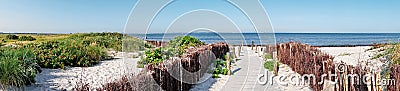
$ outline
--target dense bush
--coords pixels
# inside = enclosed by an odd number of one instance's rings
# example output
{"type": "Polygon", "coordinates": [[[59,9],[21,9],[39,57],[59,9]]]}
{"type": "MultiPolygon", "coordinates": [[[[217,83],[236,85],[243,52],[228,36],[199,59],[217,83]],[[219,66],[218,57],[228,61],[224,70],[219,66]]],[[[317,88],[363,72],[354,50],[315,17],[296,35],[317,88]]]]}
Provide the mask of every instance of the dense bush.
{"type": "Polygon", "coordinates": [[[19,36],[15,35],[10,35],[12,34],[8,35],[7,34],[6,39],[8,39],[15,40],[19,38],[19,36]]]}
{"type": "Polygon", "coordinates": [[[39,56],[37,56],[38,62],[41,67],[50,68],[63,68],[66,66],[90,67],[94,64],[96,64],[101,60],[103,60],[107,57],[107,53],[103,47],[87,45],[82,42],[84,41],[80,40],[66,39],[67,40],[50,41],[33,44],[28,45],[25,47],[34,49],[34,53],[39,56]]]}
{"type": "Polygon", "coordinates": [[[3,48],[0,48],[0,84],[4,85],[5,86],[11,86],[22,87],[27,84],[33,83],[35,82],[35,78],[37,73],[40,72],[40,68],[35,59],[35,54],[31,51],[33,50],[22,48],[12,48],[7,47],[3,48]]]}
{"type": "Polygon", "coordinates": [[[122,39],[124,36],[123,34],[119,33],[86,33],[82,34],[74,34],[68,38],[67,39],[79,40],[83,40],[84,41],[83,43],[87,45],[96,45],[102,47],[104,47],[108,49],[112,49],[118,51],[122,51],[122,39]]]}
{"type": "Polygon", "coordinates": [[[162,62],[167,59],[169,59],[172,55],[172,54],[171,50],[167,50],[163,48],[159,47],[160,48],[156,48],[145,52],[146,57],[145,60],[146,64],[153,64],[162,62]]]}
{"type": "MultiPolygon", "coordinates": [[[[145,61],[138,61],[138,64],[153,64],[162,62],[166,59],[170,58],[171,57],[177,57],[182,55],[185,49],[191,46],[198,47],[196,46],[204,45],[205,43],[193,37],[189,36],[180,36],[176,37],[168,43],[170,44],[165,48],[160,48],[162,47],[152,49],[145,52],[146,58],[145,56],[145,61]]],[[[145,43],[144,45],[146,45],[145,43]]]]}
{"type": "Polygon", "coordinates": [[[184,49],[188,48],[190,46],[197,47],[201,45],[204,45],[205,43],[196,38],[195,38],[191,36],[178,36],[176,37],[168,43],[170,44],[167,46],[170,48],[178,49],[173,52],[176,53],[180,55],[182,55],[184,51],[184,49]]]}
{"type": "Polygon", "coordinates": [[[20,41],[33,41],[37,39],[31,36],[22,36],[17,39],[20,41]]]}

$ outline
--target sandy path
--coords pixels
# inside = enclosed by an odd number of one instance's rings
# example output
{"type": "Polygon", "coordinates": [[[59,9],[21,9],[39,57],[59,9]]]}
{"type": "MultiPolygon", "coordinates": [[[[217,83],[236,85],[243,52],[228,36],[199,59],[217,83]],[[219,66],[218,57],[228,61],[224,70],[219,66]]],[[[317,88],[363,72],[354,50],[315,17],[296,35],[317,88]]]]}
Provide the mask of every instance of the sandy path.
{"type": "Polygon", "coordinates": [[[43,69],[42,73],[38,74],[36,78],[37,82],[33,85],[26,87],[25,90],[35,91],[62,90],[66,90],[70,91],[71,90],[75,87],[77,83],[89,83],[90,86],[95,87],[99,87],[106,83],[114,81],[119,79],[124,75],[130,73],[136,73],[140,71],[140,69],[136,67],[136,62],[140,59],[138,58],[133,58],[124,53],[118,53],[114,60],[110,60],[102,61],[98,64],[92,67],[71,67],[64,69],[66,70],[56,69],[43,69]]]}

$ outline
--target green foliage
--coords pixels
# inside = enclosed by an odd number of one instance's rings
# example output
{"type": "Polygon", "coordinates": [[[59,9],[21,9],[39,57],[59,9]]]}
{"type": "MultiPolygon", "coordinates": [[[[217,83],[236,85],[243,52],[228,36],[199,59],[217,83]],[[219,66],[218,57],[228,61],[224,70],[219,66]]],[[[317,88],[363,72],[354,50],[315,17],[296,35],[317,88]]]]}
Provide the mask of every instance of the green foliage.
{"type": "Polygon", "coordinates": [[[10,34],[6,36],[6,39],[15,40],[16,40],[20,37],[16,35],[12,35],[10,34]]]}
{"type": "MultiPolygon", "coordinates": [[[[185,36],[183,37],[179,36],[170,41],[168,46],[165,48],[160,48],[162,47],[152,49],[145,52],[146,58],[145,56],[145,61],[141,61],[137,63],[140,64],[156,64],[162,62],[167,59],[168,59],[173,56],[180,56],[184,53],[184,49],[188,48],[190,46],[196,47],[200,45],[204,45],[205,43],[193,37],[189,36],[185,36]]],[[[144,44],[146,48],[151,48],[154,47],[146,44],[144,44]]]]}
{"type": "Polygon", "coordinates": [[[37,39],[31,36],[21,36],[21,37],[17,39],[20,41],[33,41],[37,39]]]}
{"type": "Polygon", "coordinates": [[[11,86],[22,87],[27,84],[34,83],[35,81],[36,74],[40,71],[41,71],[39,66],[36,62],[35,58],[35,54],[29,49],[21,48],[14,48],[6,47],[4,48],[0,48],[0,84],[7,86],[11,86]]]}
{"type": "Polygon", "coordinates": [[[68,39],[79,40],[83,40],[83,43],[86,45],[93,45],[107,48],[108,49],[112,49],[118,51],[122,51],[122,39],[124,36],[123,34],[119,33],[86,33],[82,34],[74,34],[67,38],[68,39]]]}
{"type": "Polygon", "coordinates": [[[273,59],[271,55],[272,54],[265,54],[264,57],[266,59],[273,59]]]}
{"type": "Polygon", "coordinates": [[[226,75],[227,75],[227,74],[229,71],[226,67],[227,62],[225,60],[221,59],[218,59],[214,61],[214,63],[216,66],[216,67],[213,73],[213,78],[219,78],[219,74],[226,75]]]}
{"type": "Polygon", "coordinates": [[[62,70],[65,66],[84,67],[89,67],[93,65],[93,64],[97,64],[100,60],[104,60],[107,56],[107,52],[105,51],[104,47],[100,47],[95,45],[90,45],[83,43],[85,42],[81,40],[65,39],[67,40],[50,41],[33,44],[28,45],[25,47],[34,49],[34,53],[39,56],[37,56],[38,62],[41,67],[50,68],[62,68],[62,70]]]}
{"type": "Polygon", "coordinates": [[[174,48],[178,49],[173,52],[175,53],[179,53],[177,54],[182,55],[184,53],[184,49],[188,48],[190,46],[196,47],[200,45],[204,45],[205,43],[196,38],[195,38],[191,36],[178,36],[176,37],[168,43],[170,44],[167,46],[170,48],[174,48]]]}
{"type": "Polygon", "coordinates": [[[145,52],[146,58],[146,64],[154,64],[162,62],[166,59],[169,59],[172,53],[170,51],[163,49],[165,48],[158,47],[160,48],[156,48],[152,50],[150,50],[145,52]]]}
{"type": "Polygon", "coordinates": [[[143,41],[143,40],[136,38],[131,37],[127,37],[122,40],[123,46],[122,44],[123,48],[122,46],[124,52],[130,52],[141,51],[145,49],[146,47],[147,49],[148,44],[143,41]]]}
{"type": "MultiPolygon", "coordinates": [[[[275,62],[273,61],[265,61],[264,66],[264,68],[270,70],[268,71],[273,71],[274,70],[274,66],[275,62]]],[[[279,68],[279,63],[277,65],[279,68]]]]}
{"type": "Polygon", "coordinates": [[[142,56],[138,62],[137,60],[137,68],[144,68],[144,64],[145,66],[147,64],[146,59],[147,58],[142,56]]]}

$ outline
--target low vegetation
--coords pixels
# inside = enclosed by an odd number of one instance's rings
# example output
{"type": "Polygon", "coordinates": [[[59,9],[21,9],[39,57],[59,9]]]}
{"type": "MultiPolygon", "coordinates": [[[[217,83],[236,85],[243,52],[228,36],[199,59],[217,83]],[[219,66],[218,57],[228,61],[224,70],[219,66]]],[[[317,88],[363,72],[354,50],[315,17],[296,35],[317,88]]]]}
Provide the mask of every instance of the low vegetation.
{"type": "Polygon", "coordinates": [[[211,77],[215,78],[219,78],[220,76],[219,77],[220,74],[225,75],[227,75],[228,71],[229,71],[226,66],[227,62],[223,59],[218,59],[214,61],[216,63],[214,63],[216,66],[215,71],[214,69],[213,76],[211,77]]]}
{"type": "MultiPolygon", "coordinates": [[[[98,63],[102,60],[109,59],[107,52],[109,50],[122,51],[122,39],[125,35],[118,33],[83,33],[81,34],[62,34],[58,35],[54,34],[34,35],[35,34],[6,35],[2,34],[0,37],[2,40],[1,44],[18,44],[18,46],[10,47],[0,47],[0,89],[5,89],[2,87],[9,86],[21,87],[27,84],[34,83],[36,74],[40,72],[40,68],[61,68],[63,69],[68,66],[79,67],[88,67],[98,63]],[[18,41],[30,41],[28,42],[17,42],[18,41]]],[[[141,40],[136,38],[130,37],[125,37],[127,45],[123,45],[129,49],[125,50],[131,52],[139,50],[143,50],[144,49],[138,46],[145,45],[145,43],[141,40]]]]}
{"type": "Polygon", "coordinates": [[[184,49],[188,48],[189,46],[198,47],[200,45],[204,45],[205,43],[196,38],[195,38],[191,36],[180,36],[176,37],[168,43],[170,44],[167,46],[170,48],[177,49],[173,51],[175,52],[173,53],[179,53],[177,54],[182,55],[184,53],[184,49]]]}
{"type": "Polygon", "coordinates": [[[102,47],[97,46],[94,44],[92,45],[88,44],[84,44],[82,40],[76,40],[68,39],[66,40],[50,41],[38,43],[30,44],[24,47],[33,49],[35,54],[37,55],[38,63],[41,67],[48,68],[62,68],[62,70],[65,66],[84,67],[89,67],[93,65],[93,64],[97,64],[100,60],[104,60],[107,56],[107,54],[106,50],[102,47]]]}
{"type": "Polygon", "coordinates": [[[30,49],[4,47],[0,48],[0,73],[1,71],[0,78],[0,85],[1,83],[0,89],[6,89],[1,87],[9,86],[22,87],[27,84],[29,84],[35,82],[35,78],[37,73],[40,72],[40,68],[38,64],[36,63],[35,54],[30,49]]]}
{"type": "MultiPolygon", "coordinates": [[[[265,54],[264,57],[265,61],[264,64],[264,68],[269,70],[270,71],[274,71],[274,66],[275,68],[274,64],[275,66],[275,60],[274,62],[273,58],[271,54],[265,54]]],[[[277,64],[278,68],[279,66],[279,61],[277,64]]]]}
{"type": "Polygon", "coordinates": [[[264,59],[273,59],[271,54],[265,54],[264,57],[264,59]]]}
{"type": "Polygon", "coordinates": [[[20,41],[33,41],[37,39],[31,36],[21,36],[21,37],[17,39],[20,41]]]}
{"type": "MultiPolygon", "coordinates": [[[[145,52],[145,57],[140,61],[138,61],[138,67],[142,67],[147,64],[156,64],[164,61],[165,60],[170,58],[171,57],[180,57],[184,52],[184,50],[190,46],[197,47],[201,45],[204,45],[205,43],[191,36],[180,36],[176,37],[168,43],[168,46],[163,48],[162,47],[154,48],[145,52]]],[[[146,47],[150,48],[153,46],[148,45],[146,47]]]]}
{"type": "Polygon", "coordinates": [[[6,36],[6,39],[12,40],[16,40],[19,39],[19,36],[10,34],[6,36]]]}

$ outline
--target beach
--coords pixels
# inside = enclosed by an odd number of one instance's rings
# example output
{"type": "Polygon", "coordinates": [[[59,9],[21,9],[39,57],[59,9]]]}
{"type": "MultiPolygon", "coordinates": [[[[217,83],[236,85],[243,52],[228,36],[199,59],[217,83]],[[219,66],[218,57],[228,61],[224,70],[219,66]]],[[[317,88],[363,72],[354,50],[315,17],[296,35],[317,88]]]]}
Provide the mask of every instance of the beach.
{"type": "Polygon", "coordinates": [[[36,82],[24,88],[24,90],[35,91],[54,91],[65,90],[70,91],[75,89],[73,88],[79,85],[86,84],[94,88],[98,88],[107,83],[112,82],[119,80],[126,75],[136,74],[140,72],[141,68],[136,68],[137,62],[140,58],[132,58],[133,53],[126,53],[120,52],[116,54],[113,60],[100,61],[100,63],[92,67],[69,67],[65,69],[48,69],[42,68],[43,71],[36,76],[36,82]]]}

